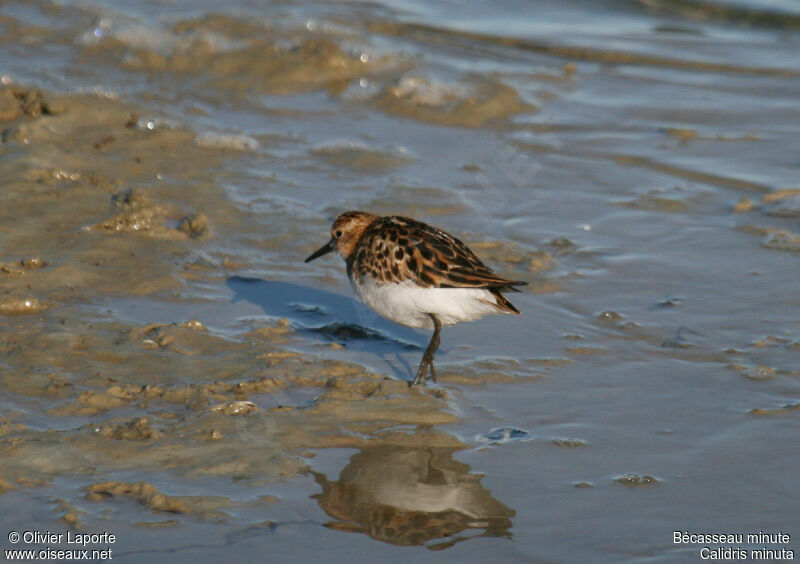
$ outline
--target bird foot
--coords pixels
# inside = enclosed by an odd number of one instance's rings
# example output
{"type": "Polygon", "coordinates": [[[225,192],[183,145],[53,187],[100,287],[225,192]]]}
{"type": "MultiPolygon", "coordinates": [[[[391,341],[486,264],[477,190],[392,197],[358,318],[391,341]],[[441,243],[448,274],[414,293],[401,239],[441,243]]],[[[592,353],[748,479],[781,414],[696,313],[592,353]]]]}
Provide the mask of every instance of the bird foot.
{"type": "Polygon", "coordinates": [[[409,386],[417,385],[425,383],[428,378],[428,369],[430,369],[430,377],[436,384],[436,375],[433,362],[433,358],[429,358],[424,356],[413,381],[409,382],[409,386]]]}
{"type": "Polygon", "coordinates": [[[436,382],[436,375],[433,363],[434,355],[439,345],[439,336],[441,328],[441,323],[435,315],[428,313],[433,323],[434,332],[428,345],[423,355],[419,368],[413,381],[409,383],[409,386],[421,384],[427,380],[427,373],[429,367],[432,381],[436,382]]]}

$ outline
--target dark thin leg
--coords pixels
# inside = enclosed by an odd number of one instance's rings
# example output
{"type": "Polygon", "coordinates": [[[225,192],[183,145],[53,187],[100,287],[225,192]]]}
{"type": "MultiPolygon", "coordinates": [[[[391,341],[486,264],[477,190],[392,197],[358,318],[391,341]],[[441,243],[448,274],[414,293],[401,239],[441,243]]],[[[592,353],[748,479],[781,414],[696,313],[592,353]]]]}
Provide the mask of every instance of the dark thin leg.
{"type": "Polygon", "coordinates": [[[410,385],[415,385],[423,383],[426,379],[428,367],[430,369],[431,377],[436,383],[436,376],[433,363],[434,355],[439,346],[440,340],[441,323],[437,317],[433,314],[428,314],[432,319],[434,327],[434,331],[428,346],[423,355],[416,377],[410,385]]]}

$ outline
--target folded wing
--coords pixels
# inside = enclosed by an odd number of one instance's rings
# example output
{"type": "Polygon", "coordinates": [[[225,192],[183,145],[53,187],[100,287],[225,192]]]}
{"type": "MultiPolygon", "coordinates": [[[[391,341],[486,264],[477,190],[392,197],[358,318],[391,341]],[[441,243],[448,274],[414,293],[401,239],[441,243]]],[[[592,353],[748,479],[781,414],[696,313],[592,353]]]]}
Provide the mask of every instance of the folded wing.
{"type": "Polygon", "coordinates": [[[518,312],[501,294],[499,290],[518,291],[513,287],[527,285],[526,281],[512,281],[498,276],[489,268],[460,240],[439,229],[413,219],[397,216],[383,217],[374,222],[364,234],[366,244],[354,259],[376,279],[388,282],[410,280],[423,287],[444,288],[481,288],[489,290],[498,298],[498,305],[510,311],[518,312]],[[364,247],[371,249],[372,253],[366,253],[364,247]]]}

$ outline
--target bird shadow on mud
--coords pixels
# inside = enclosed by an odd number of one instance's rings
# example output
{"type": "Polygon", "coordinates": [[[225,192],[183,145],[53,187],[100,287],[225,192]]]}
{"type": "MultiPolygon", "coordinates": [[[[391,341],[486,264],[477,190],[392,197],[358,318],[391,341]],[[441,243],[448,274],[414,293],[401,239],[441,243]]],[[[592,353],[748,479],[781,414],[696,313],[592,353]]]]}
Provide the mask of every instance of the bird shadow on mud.
{"type": "Polygon", "coordinates": [[[406,360],[400,356],[400,352],[424,349],[425,338],[411,329],[393,323],[380,317],[364,305],[353,299],[327,291],[292,283],[231,275],[225,282],[234,293],[232,302],[245,301],[260,307],[268,316],[288,319],[294,329],[312,339],[338,343],[349,349],[370,352],[381,357],[398,378],[408,379],[413,377],[414,372],[406,360]]]}

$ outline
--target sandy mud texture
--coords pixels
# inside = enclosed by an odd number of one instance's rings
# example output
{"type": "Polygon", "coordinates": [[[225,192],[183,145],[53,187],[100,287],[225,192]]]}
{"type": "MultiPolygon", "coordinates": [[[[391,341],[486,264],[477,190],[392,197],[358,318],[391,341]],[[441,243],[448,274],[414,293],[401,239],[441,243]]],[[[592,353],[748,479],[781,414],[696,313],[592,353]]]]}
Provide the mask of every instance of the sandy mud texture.
{"type": "Polygon", "coordinates": [[[485,529],[486,534],[506,534],[513,511],[494,500],[465,465],[452,461],[452,452],[465,446],[452,436],[430,430],[430,426],[457,421],[441,391],[413,387],[350,364],[303,355],[281,348],[294,329],[285,321],[256,329],[235,340],[212,333],[196,318],[165,324],[130,325],[98,310],[93,304],[120,296],[155,296],[168,301],[195,272],[196,255],[215,232],[235,224],[236,212],[225,201],[206,171],[229,153],[223,149],[196,142],[193,132],[176,126],[153,129],[131,108],[111,98],[87,95],[62,97],[14,86],[0,90],[3,150],[0,160],[0,230],[4,243],[0,264],[0,346],[2,350],[0,391],[8,402],[0,419],[0,494],[21,488],[43,487],[65,478],[74,485],[71,499],[96,502],[78,510],[63,498],[51,507],[67,526],[81,528],[88,512],[132,500],[157,515],[187,515],[211,522],[228,520],[238,505],[265,502],[239,502],[216,496],[175,496],[138,477],[158,473],[186,477],[211,476],[262,483],[309,472],[310,449],[341,447],[362,448],[336,483],[315,472],[322,491],[318,504],[335,519],[333,527],[357,529],[392,543],[416,544],[471,528],[485,529]],[[410,499],[387,497],[387,482],[370,478],[394,467],[400,490],[422,485],[443,501],[438,507],[428,495],[410,499]],[[464,507],[454,511],[445,500],[460,491],[464,507]],[[128,479],[114,479],[122,471],[128,479]]]}

